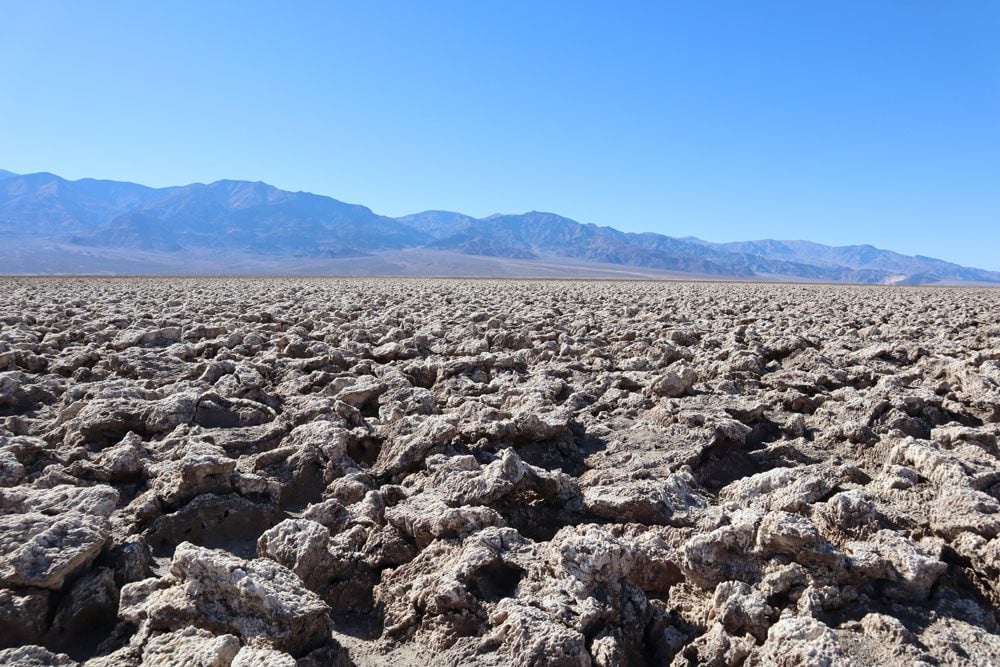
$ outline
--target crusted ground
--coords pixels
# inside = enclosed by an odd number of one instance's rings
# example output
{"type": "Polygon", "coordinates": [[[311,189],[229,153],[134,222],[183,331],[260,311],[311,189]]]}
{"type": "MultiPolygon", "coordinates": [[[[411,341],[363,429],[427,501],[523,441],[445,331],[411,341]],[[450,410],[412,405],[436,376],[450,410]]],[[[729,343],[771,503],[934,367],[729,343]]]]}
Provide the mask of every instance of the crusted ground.
{"type": "Polygon", "coordinates": [[[610,665],[1000,664],[1000,345],[1000,291],[737,284],[289,279],[0,279],[0,664],[117,665],[610,665]]]}

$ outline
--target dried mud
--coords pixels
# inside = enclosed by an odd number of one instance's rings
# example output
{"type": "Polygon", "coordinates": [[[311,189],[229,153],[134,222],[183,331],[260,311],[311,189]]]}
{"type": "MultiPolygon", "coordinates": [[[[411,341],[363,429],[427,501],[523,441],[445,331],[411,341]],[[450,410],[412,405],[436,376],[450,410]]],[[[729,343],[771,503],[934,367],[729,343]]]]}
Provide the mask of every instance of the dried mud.
{"type": "Polygon", "coordinates": [[[0,664],[115,665],[733,665],[1000,664],[1000,345],[1000,291],[751,284],[332,279],[0,279],[0,664]]]}

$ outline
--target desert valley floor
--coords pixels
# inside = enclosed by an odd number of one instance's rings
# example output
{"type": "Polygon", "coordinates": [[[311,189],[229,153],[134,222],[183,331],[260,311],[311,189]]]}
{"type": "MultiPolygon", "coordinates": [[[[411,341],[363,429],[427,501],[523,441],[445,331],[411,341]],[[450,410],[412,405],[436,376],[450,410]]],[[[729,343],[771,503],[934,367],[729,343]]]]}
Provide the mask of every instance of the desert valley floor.
{"type": "Polygon", "coordinates": [[[116,666],[469,665],[1000,665],[1000,290],[659,282],[589,282],[398,279],[146,279],[0,278],[0,664],[116,666]]]}

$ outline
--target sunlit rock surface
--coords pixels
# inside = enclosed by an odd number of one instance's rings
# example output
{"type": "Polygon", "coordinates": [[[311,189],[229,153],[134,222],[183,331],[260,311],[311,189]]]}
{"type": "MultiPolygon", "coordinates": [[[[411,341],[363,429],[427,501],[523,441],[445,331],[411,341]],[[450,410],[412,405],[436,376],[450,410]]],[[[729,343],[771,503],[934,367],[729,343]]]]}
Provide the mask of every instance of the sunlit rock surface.
{"type": "Polygon", "coordinates": [[[0,279],[0,664],[117,665],[735,665],[1000,664],[1000,291],[708,283],[283,279],[52,279],[0,279]]]}

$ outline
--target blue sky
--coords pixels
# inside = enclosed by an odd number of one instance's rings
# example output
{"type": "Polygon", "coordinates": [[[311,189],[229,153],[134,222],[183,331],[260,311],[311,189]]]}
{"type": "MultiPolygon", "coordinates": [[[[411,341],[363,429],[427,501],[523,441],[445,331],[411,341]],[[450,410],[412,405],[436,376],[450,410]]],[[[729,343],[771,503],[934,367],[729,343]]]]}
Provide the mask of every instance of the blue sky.
{"type": "Polygon", "coordinates": [[[262,180],[283,188],[328,194],[393,216],[437,207],[476,214],[546,209],[586,222],[716,240],[803,238],[833,244],[863,243],[1000,270],[1000,3],[991,1],[805,2],[355,2],[0,2],[0,168],[137,181],[158,186],[228,178],[262,180]]]}

